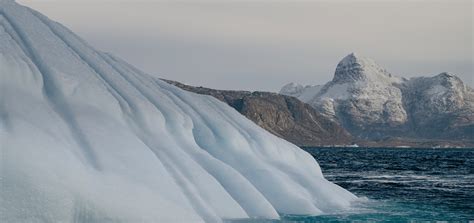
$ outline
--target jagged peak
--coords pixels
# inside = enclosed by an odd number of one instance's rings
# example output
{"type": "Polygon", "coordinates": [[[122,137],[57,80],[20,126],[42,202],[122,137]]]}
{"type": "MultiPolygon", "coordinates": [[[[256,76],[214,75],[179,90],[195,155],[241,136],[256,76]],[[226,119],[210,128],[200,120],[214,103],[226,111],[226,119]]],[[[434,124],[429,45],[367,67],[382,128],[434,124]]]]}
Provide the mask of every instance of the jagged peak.
{"type": "Polygon", "coordinates": [[[392,75],[379,65],[373,60],[369,58],[363,57],[355,53],[351,53],[343,58],[337,65],[335,75],[333,81],[340,82],[356,81],[372,79],[388,78],[392,78],[392,75]]]}
{"type": "Polygon", "coordinates": [[[463,87],[464,85],[463,81],[456,75],[452,73],[448,72],[444,72],[432,77],[439,82],[440,82],[440,84],[446,87],[455,88],[463,87]]]}
{"type": "Polygon", "coordinates": [[[452,78],[459,79],[459,77],[456,77],[458,76],[454,74],[449,72],[443,72],[441,73],[435,76],[438,76],[436,77],[447,78],[447,79],[452,78]]]}
{"type": "Polygon", "coordinates": [[[292,91],[298,89],[303,88],[303,85],[299,84],[300,83],[291,82],[283,86],[281,90],[283,91],[287,90],[288,91],[292,91]]]}
{"type": "Polygon", "coordinates": [[[357,54],[353,52],[343,58],[339,63],[338,66],[345,66],[357,64],[362,65],[366,65],[377,64],[371,59],[360,56],[357,54]]]}
{"type": "Polygon", "coordinates": [[[443,72],[439,74],[432,77],[434,79],[442,81],[453,82],[457,82],[462,83],[462,81],[458,76],[453,73],[447,72],[443,72]]]}
{"type": "Polygon", "coordinates": [[[283,86],[286,87],[294,87],[301,86],[303,85],[293,82],[291,82],[283,86]]]}

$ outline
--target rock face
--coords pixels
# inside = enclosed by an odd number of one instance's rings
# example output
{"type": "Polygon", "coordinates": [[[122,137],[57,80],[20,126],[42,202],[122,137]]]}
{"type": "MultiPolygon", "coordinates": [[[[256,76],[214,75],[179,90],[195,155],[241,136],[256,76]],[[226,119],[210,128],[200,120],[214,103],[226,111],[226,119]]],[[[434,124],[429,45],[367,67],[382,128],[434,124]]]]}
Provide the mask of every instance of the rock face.
{"type": "Polygon", "coordinates": [[[404,104],[407,109],[409,115],[410,125],[417,134],[422,137],[473,140],[474,136],[474,91],[463,83],[459,78],[452,74],[446,73],[442,73],[436,76],[427,78],[425,77],[415,78],[409,81],[403,86],[404,98],[404,104]]]}
{"type": "Polygon", "coordinates": [[[293,97],[267,92],[230,91],[205,88],[186,85],[173,81],[165,80],[165,81],[188,91],[212,96],[226,103],[257,124],[268,131],[297,145],[302,146],[341,145],[347,145],[352,142],[352,138],[349,133],[342,128],[337,122],[322,115],[309,105],[293,97]]]}
{"type": "Polygon", "coordinates": [[[372,60],[351,53],[343,59],[337,66],[333,80],[329,82],[316,91],[314,89],[294,84],[284,86],[279,93],[297,97],[304,102],[308,103],[327,117],[339,121],[350,133],[362,139],[379,140],[392,137],[430,139],[463,140],[472,141],[474,127],[474,101],[473,90],[464,84],[459,78],[452,74],[443,73],[433,77],[423,77],[408,79],[394,76],[372,60]]]}

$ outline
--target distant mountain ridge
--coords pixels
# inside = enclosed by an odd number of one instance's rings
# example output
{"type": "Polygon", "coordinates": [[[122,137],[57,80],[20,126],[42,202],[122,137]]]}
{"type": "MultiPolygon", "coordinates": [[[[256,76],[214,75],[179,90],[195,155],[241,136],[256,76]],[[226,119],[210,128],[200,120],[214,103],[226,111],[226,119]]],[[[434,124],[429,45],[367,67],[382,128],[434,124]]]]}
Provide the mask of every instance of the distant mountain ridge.
{"type": "Polygon", "coordinates": [[[474,141],[474,95],[473,90],[454,74],[442,73],[433,77],[404,78],[393,75],[372,60],[352,53],[343,59],[337,66],[333,80],[322,86],[304,86],[292,83],[286,85],[281,89],[280,94],[294,96],[309,104],[328,118],[339,121],[350,133],[362,139],[371,140],[382,140],[388,138],[426,139],[441,140],[474,141]]]}

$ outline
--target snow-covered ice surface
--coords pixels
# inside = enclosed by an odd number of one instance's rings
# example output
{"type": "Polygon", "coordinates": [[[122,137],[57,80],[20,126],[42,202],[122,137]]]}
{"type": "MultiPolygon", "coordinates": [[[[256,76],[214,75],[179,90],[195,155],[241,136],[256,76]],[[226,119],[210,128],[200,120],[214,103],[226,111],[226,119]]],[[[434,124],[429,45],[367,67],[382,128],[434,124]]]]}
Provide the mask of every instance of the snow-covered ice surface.
{"type": "Polygon", "coordinates": [[[63,26],[28,8],[19,5],[12,1],[0,0],[0,222],[217,222],[227,219],[256,217],[265,218],[278,218],[280,214],[294,214],[315,215],[346,208],[356,199],[354,195],[324,178],[318,164],[310,155],[291,144],[263,130],[231,108],[216,99],[187,92],[153,78],[114,56],[97,51],[63,26]]]}

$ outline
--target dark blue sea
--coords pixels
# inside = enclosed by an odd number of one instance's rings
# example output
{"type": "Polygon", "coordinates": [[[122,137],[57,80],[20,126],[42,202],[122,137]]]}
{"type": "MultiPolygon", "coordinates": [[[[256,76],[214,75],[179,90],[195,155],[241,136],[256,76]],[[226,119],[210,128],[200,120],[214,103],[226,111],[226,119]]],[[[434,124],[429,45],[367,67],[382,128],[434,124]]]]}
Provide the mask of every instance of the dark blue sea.
{"type": "Polygon", "coordinates": [[[327,179],[347,189],[358,196],[365,198],[350,211],[333,215],[313,216],[284,216],[280,222],[474,222],[474,149],[451,149],[377,148],[306,148],[305,150],[312,154],[319,163],[324,174],[327,179]]]}

